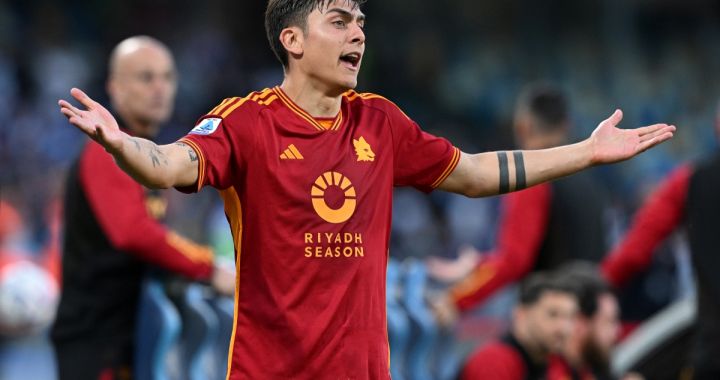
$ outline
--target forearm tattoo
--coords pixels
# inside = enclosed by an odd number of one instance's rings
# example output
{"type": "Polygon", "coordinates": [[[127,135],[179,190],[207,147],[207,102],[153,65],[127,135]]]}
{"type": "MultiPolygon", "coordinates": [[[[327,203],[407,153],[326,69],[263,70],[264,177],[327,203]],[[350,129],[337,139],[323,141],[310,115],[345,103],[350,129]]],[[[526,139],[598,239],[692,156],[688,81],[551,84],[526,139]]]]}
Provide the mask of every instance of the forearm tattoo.
{"type": "Polygon", "coordinates": [[[523,153],[520,151],[513,151],[514,158],[514,162],[516,171],[516,179],[515,190],[521,190],[526,188],[526,173],[525,169],[523,153]]]}
{"type": "Polygon", "coordinates": [[[131,140],[134,144],[137,150],[140,151],[145,150],[149,159],[150,159],[154,168],[162,164],[166,166],[168,165],[168,160],[164,153],[152,142],[134,137],[131,137],[131,140]]]}
{"type": "Polygon", "coordinates": [[[499,165],[499,193],[502,194],[509,192],[509,176],[508,165],[507,152],[501,151],[503,152],[497,152],[497,154],[499,165]]]}
{"type": "Polygon", "coordinates": [[[504,194],[513,191],[517,191],[527,188],[526,173],[523,154],[521,151],[514,151],[513,154],[515,174],[515,180],[514,187],[511,189],[509,170],[508,152],[504,151],[497,152],[499,168],[499,193],[504,194]]]}
{"type": "Polygon", "coordinates": [[[168,162],[164,155],[158,148],[153,146],[154,147],[150,147],[148,154],[152,162],[154,168],[155,167],[159,165],[160,165],[160,158],[162,158],[165,165],[167,166],[168,162]]]}
{"type": "Polygon", "coordinates": [[[192,148],[188,148],[188,151],[187,151],[191,162],[197,161],[198,159],[197,153],[192,148]]]}
{"type": "Polygon", "coordinates": [[[194,149],[181,142],[177,142],[174,144],[181,147],[185,147],[187,150],[188,156],[191,162],[193,162],[198,161],[198,157],[197,154],[194,149]]]}

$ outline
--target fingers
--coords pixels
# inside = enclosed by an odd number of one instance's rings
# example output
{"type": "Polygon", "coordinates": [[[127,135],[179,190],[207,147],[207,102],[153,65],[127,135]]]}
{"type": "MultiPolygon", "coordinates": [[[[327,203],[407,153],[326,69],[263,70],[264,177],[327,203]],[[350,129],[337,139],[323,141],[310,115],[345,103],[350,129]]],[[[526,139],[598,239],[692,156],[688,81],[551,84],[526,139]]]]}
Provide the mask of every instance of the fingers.
{"type": "Polygon", "coordinates": [[[87,108],[90,109],[95,105],[95,102],[86,94],[81,90],[77,88],[72,88],[70,92],[72,96],[76,99],[87,108]]]}
{"type": "Polygon", "coordinates": [[[663,142],[668,140],[673,137],[673,133],[668,131],[669,132],[664,132],[658,136],[640,143],[639,148],[638,147],[639,152],[643,152],[648,149],[663,142]]]}
{"type": "Polygon", "coordinates": [[[61,108],[61,112],[64,108],[75,114],[79,116],[81,111],[81,110],[77,108],[70,103],[62,99],[58,101],[58,104],[61,108]]]}
{"type": "Polygon", "coordinates": [[[623,118],[623,114],[622,110],[618,109],[616,109],[614,113],[607,119],[606,118],[606,122],[610,122],[613,126],[615,126],[620,123],[623,118]]]}
{"type": "Polygon", "coordinates": [[[71,110],[67,108],[62,108],[61,107],[60,112],[64,115],[69,119],[70,119],[76,116],[76,113],[71,110]]]}
{"type": "Polygon", "coordinates": [[[638,128],[636,130],[641,138],[648,134],[652,134],[664,129],[669,129],[670,132],[674,132],[676,128],[674,125],[669,125],[664,123],[660,123],[658,124],[654,124],[649,126],[638,128]]]}
{"type": "Polygon", "coordinates": [[[60,111],[68,120],[72,124],[92,138],[95,138],[96,132],[96,127],[88,124],[88,122],[82,118],[81,111],[66,101],[61,100],[57,103],[61,106],[60,111]]]}
{"type": "Polygon", "coordinates": [[[675,127],[670,125],[666,125],[662,124],[663,125],[658,125],[658,127],[651,131],[644,134],[639,135],[641,143],[663,135],[667,133],[671,133],[671,134],[675,131],[675,127]]]}

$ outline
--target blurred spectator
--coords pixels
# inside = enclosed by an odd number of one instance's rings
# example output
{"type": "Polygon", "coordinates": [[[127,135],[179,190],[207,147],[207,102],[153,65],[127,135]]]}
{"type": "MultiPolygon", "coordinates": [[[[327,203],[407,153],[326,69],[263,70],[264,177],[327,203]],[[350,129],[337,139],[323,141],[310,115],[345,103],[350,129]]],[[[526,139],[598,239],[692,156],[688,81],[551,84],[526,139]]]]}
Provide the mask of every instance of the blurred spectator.
{"type": "MultiPolygon", "coordinates": [[[[139,293],[142,280],[150,268],[157,267],[184,275],[192,279],[211,279],[216,288],[229,295],[235,290],[232,272],[213,268],[213,254],[209,248],[197,245],[164,227],[159,221],[165,213],[166,203],[160,192],[146,190],[118,168],[111,156],[98,143],[89,142],[72,168],[67,183],[65,205],[65,237],[62,261],[62,293],[57,318],[52,330],[52,339],[57,354],[59,379],[128,378],[132,372],[133,341],[139,293]]],[[[153,139],[172,112],[176,87],[176,71],[171,53],[165,45],[150,37],[140,36],[125,39],[113,51],[110,59],[107,89],[114,109],[122,126],[129,134],[153,139]]],[[[159,158],[152,154],[147,159],[156,162],[159,158]]]]}
{"type": "Polygon", "coordinates": [[[551,354],[558,353],[563,349],[572,333],[578,304],[575,291],[571,283],[566,282],[563,278],[544,272],[537,272],[528,277],[520,286],[519,301],[513,312],[513,318],[510,332],[497,341],[488,343],[472,354],[461,374],[461,380],[493,379],[498,380],[545,379],[547,374],[547,363],[551,354]]]}
{"type": "Polygon", "coordinates": [[[551,360],[549,368],[549,379],[611,380],[610,367],[611,352],[617,340],[620,328],[618,301],[601,275],[598,267],[593,264],[585,262],[573,262],[559,268],[555,273],[574,285],[578,300],[579,310],[573,331],[563,348],[562,352],[551,360]]]}
{"type": "MultiPolygon", "coordinates": [[[[604,261],[602,268],[610,283],[617,287],[622,287],[634,276],[644,270],[650,265],[654,253],[661,242],[682,225],[686,226],[690,244],[691,260],[696,278],[698,310],[694,344],[688,362],[693,379],[720,379],[720,362],[716,359],[720,353],[720,326],[717,322],[720,318],[720,258],[717,254],[717,249],[720,245],[720,235],[717,231],[718,218],[720,210],[720,153],[717,149],[712,155],[698,162],[681,166],[668,176],[637,213],[630,229],[624,238],[604,261]]],[[[716,134],[720,135],[720,108],[718,108],[715,125],[716,134]]]]}
{"type": "MultiPolygon", "coordinates": [[[[554,269],[573,258],[599,262],[604,255],[607,237],[604,215],[609,206],[608,197],[602,185],[593,178],[592,174],[585,171],[550,183],[546,183],[504,196],[503,201],[504,211],[499,229],[499,236],[495,251],[481,257],[465,250],[457,263],[467,265],[468,257],[476,257],[480,262],[473,271],[449,291],[450,302],[439,302],[439,308],[456,308],[462,312],[472,308],[503,287],[521,279],[533,271],[554,269]]],[[[514,130],[518,146],[522,149],[542,149],[567,144],[572,126],[568,101],[562,90],[552,84],[536,84],[528,87],[520,96],[516,107],[514,130]]],[[[455,263],[448,264],[436,259],[429,261],[429,270],[437,277],[448,277],[444,272],[457,272],[455,263]]]]}

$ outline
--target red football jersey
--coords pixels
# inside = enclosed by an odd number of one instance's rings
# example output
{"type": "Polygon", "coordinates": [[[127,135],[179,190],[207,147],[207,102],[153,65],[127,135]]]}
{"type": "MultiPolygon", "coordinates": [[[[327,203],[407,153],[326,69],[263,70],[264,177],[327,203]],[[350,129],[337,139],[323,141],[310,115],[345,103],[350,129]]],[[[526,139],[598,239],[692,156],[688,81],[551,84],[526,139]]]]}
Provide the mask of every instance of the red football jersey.
{"type": "Polygon", "coordinates": [[[278,86],[240,98],[227,99],[200,120],[196,127],[182,140],[197,151],[199,158],[199,177],[196,190],[208,184],[220,190],[235,241],[237,276],[234,329],[229,356],[229,379],[389,379],[389,354],[386,323],[385,282],[393,186],[410,185],[428,193],[445,180],[458,163],[460,152],[446,140],[425,133],[394,104],[377,95],[348,92],[342,96],[341,110],[334,119],[315,119],[290,100],[278,86]]]}

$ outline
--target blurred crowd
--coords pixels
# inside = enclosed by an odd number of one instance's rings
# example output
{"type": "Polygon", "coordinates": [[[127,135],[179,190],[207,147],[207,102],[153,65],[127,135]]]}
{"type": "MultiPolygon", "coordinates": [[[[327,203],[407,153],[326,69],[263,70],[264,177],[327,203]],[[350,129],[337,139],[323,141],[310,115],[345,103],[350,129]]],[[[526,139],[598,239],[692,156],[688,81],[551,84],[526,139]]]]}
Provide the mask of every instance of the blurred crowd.
{"type": "MultiPolygon", "coordinates": [[[[585,137],[616,108],[624,109],[623,125],[633,127],[664,121],[679,126],[674,140],[631,161],[594,170],[593,174],[606,186],[612,200],[607,211],[608,246],[614,246],[628,226],[631,216],[660,179],[682,162],[700,157],[717,147],[713,129],[720,90],[720,76],[712,74],[720,64],[720,5],[710,0],[670,1],[606,1],[576,2],[571,0],[490,2],[458,0],[409,4],[398,0],[369,1],[366,5],[368,46],[358,90],[379,93],[394,101],[426,130],[448,138],[466,152],[512,148],[517,145],[511,130],[515,100],[526,84],[540,80],[556,82],[570,97],[575,140],[585,137]]],[[[283,72],[268,48],[262,26],[264,1],[105,1],[101,2],[12,0],[0,3],[0,183],[2,249],[45,260],[49,248],[57,249],[57,206],[63,195],[66,173],[87,140],[57,110],[57,99],[68,96],[70,87],[79,87],[95,98],[107,101],[105,82],[109,51],[123,38],[138,34],[151,35],[167,43],[175,55],[180,78],[174,116],[158,137],[159,142],[172,142],[186,133],[200,116],[225,97],[238,96],[281,82],[283,72]]],[[[495,246],[500,208],[498,198],[474,200],[438,192],[427,197],[412,189],[397,189],[395,194],[391,254],[397,260],[437,256],[454,259],[465,245],[483,251],[495,246]]],[[[686,248],[681,235],[662,248],[651,270],[620,295],[624,320],[641,320],[692,289],[686,248]]],[[[189,198],[175,191],[169,196],[168,223],[186,236],[215,247],[217,251],[232,257],[232,242],[217,195],[205,189],[200,197],[189,198]]],[[[507,302],[495,311],[506,319],[510,309],[507,302]]]]}

